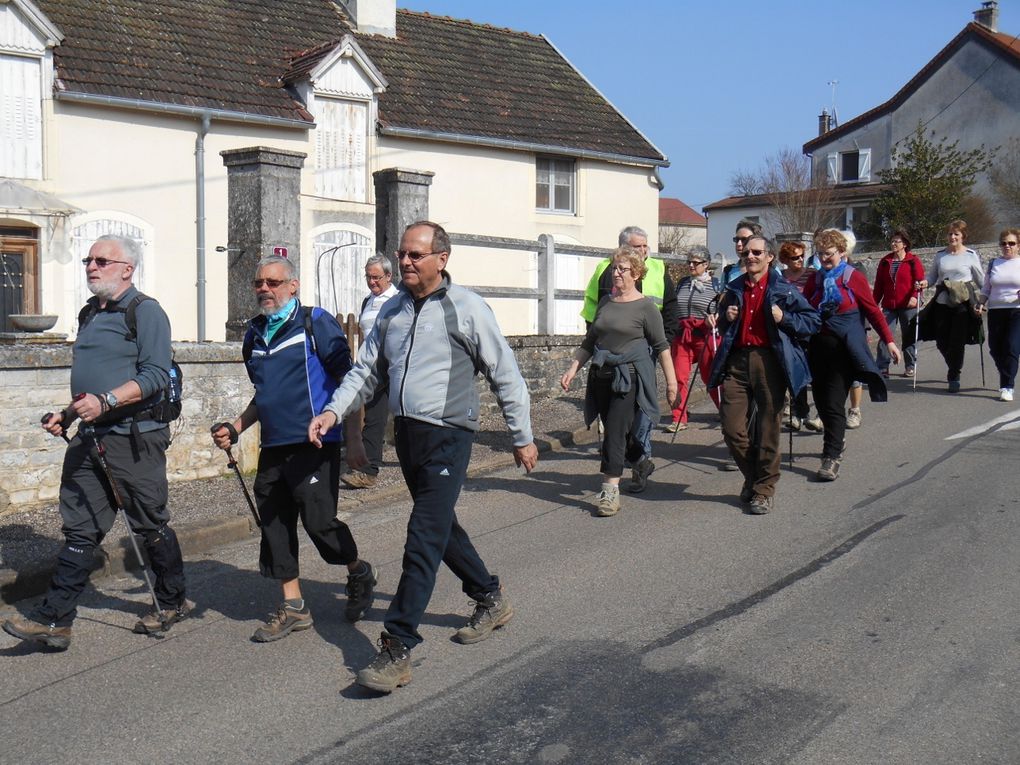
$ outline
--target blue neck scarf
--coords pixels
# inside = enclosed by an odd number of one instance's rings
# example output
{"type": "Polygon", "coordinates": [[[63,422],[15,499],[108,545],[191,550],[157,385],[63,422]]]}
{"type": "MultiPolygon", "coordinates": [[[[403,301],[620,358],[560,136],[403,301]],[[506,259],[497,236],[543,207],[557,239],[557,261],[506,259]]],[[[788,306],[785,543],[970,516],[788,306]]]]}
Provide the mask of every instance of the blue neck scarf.
{"type": "Polygon", "coordinates": [[[823,298],[820,304],[819,308],[833,311],[837,310],[842,301],[842,293],[838,285],[838,281],[849,264],[844,258],[840,264],[827,271],[823,270],[824,279],[823,284],[823,298]]]}
{"type": "Polygon", "coordinates": [[[296,298],[292,297],[285,306],[275,313],[267,317],[267,323],[264,335],[265,341],[268,343],[290,315],[297,302],[296,298]]]}

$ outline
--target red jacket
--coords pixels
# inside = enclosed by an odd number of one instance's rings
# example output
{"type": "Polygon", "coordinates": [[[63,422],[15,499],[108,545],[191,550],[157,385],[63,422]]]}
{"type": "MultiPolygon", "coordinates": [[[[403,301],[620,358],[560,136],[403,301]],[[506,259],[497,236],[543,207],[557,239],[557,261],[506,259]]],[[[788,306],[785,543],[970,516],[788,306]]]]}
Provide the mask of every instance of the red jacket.
{"type": "MultiPolygon", "coordinates": [[[[893,342],[894,338],[874,297],[864,274],[848,263],[848,276],[841,277],[837,283],[841,296],[841,301],[836,313],[842,314],[858,310],[876,331],[884,345],[893,342]]],[[[825,270],[819,270],[805,285],[803,295],[814,308],[818,308],[824,295],[824,286],[825,270]]],[[[825,331],[825,319],[821,331],[825,331]]]]}
{"type": "Polygon", "coordinates": [[[914,287],[914,282],[923,281],[925,277],[923,265],[919,258],[908,251],[897,271],[895,284],[891,277],[891,262],[895,257],[894,253],[890,253],[883,257],[878,266],[874,286],[874,297],[883,309],[891,310],[906,309],[911,298],[917,296],[914,287]]]}

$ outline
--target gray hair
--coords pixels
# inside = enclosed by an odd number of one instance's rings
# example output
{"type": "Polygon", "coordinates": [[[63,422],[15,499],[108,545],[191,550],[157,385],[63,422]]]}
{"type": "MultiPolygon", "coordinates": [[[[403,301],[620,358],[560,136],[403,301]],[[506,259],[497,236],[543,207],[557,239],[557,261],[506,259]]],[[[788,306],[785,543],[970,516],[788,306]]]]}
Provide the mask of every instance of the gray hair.
{"type": "Polygon", "coordinates": [[[287,279],[291,280],[299,278],[297,268],[293,261],[284,257],[276,255],[271,255],[261,258],[257,265],[256,273],[265,267],[278,264],[284,267],[287,279]]]}
{"type": "Polygon", "coordinates": [[[645,230],[637,226],[629,226],[620,231],[618,238],[618,247],[630,246],[630,240],[631,236],[635,235],[643,237],[647,239],[648,235],[645,230]]]}
{"type": "Polygon", "coordinates": [[[753,236],[760,237],[764,235],[763,227],[757,222],[745,218],[740,220],[736,225],[734,232],[735,233],[741,229],[746,229],[752,232],[753,236]]]}
{"type": "Polygon", "coordinates": [[[117,243],[124,257],[137,269],[139,263],[142,257],[142,248],[137,240],[117,234],[106,234],[96,238],[96,243],[101,242],[113,242],[117,243]]]}
{"type": "Polygon", "coordinates": [[[748,245],[752,241],[761,240],[765,245],[764,249],[770,254],[774,256],[776,252],[775,245],[772,239],[768,238],[763,234],[753,234],[748,240],[748,245]]]}
{"type": "Polygon", "coordinates": [[[366,272],[369,267],[376,265],[380,266],[386,276],[392,276],[392,263],[389,257],[381,253],[378,253],[368,258],[365,264],[366,272]]]}

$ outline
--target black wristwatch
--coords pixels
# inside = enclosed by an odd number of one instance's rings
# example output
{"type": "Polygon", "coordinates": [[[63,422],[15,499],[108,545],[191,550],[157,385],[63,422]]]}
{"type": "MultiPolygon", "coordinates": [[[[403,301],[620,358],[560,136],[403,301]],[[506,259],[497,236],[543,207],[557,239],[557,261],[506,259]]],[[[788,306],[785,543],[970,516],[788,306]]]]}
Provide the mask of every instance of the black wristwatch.
{"type": "Polygon", "coordinates": [[[108,411],[114,409],[118,404],[118,400],[116,396],[111,392],[107,392],[99,395],[100,397],[105,404],[108,411]]]}

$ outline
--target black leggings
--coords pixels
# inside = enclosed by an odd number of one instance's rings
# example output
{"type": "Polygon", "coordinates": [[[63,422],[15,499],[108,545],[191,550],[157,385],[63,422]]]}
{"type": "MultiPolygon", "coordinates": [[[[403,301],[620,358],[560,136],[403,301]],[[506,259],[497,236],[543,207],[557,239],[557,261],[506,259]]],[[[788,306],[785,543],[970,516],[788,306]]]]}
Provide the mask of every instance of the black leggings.
{"type": "Polygon", "coordinates": [[[957,306],[948,306],[936,303],[932,308],[936,317],[936,344],[947,365],[947,381],[959,381],[964,361],[966,341],[968,334],[970,318],[968,313],[971,309],[968,304],[957,306]]]}
{"type": "Polygon", "coordinates": [[[628,393],[615,393],[612,389],[611,368],[606,367],[609,376],[600,376],[600,371],[596,369],[590,374],[588,384],[592,386],[598,411],[604,426],[601,454],[600,472],[609,477],[619,477],[623,474],[628,453],[634,451],[628,448],[629,433],[635,416],[636,387],[633,383],[628,393]]]}
{"type": "Polygon", "coordinates": [[[816,408],[824,426],[822,458],[840,459],[844,450],[846,423],[845,403],[854,378],[854,372],[848,350],[843,341],[833,335],[816,333],[809,342],[808,358],[812,379],[812,390],[816,408]]]}

